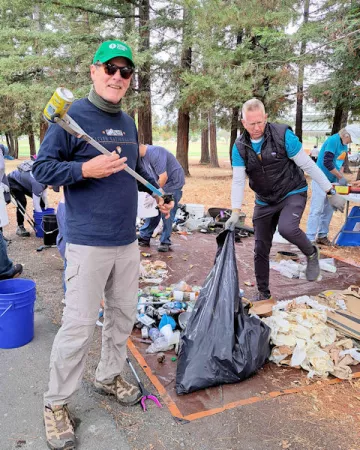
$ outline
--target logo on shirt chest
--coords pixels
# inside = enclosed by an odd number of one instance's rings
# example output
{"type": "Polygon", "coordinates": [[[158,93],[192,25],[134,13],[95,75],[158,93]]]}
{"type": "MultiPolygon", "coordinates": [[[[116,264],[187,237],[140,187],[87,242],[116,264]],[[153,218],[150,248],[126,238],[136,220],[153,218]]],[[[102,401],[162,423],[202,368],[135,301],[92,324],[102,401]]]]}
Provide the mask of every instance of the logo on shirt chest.
{"type": "Polygon", "coordinates": [[[107,135],[108,136],[125,136],[125,132],[124,132],[121,130],[107,129],[102,132],[102,133],[107,135]]]}

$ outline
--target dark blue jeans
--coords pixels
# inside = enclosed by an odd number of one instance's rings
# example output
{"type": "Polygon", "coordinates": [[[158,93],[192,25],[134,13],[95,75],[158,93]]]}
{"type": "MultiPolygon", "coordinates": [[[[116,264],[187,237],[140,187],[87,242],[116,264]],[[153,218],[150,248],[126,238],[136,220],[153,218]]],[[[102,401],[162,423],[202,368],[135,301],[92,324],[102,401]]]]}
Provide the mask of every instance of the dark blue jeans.
{"type": "Polygon", "coordinates": [[[140,229],[140,236],[145,239],[150,239],[155,229],[159,223],[161,218],[163,219],[163,231],[160,240],[161,244],[171,244],[171,238],[172,227],[177,209],[178,203],[180,202],[182,195],[182,189],[172,191],[174,198],[174,208],[170,212],[170,217],[167,219],[165,219],[163,214],[159,214],[158,216],[146,219],[143,226],[140,229]]]}
{"type": "Polygon", "coordinates": [[[0,233],[0,275],[3,276],[10,276],[13,274],[14,270],[13,264],[11,260],[8,258],[7,249],[7,245],[3,237],[3,235],[1,231],[0,233]]]}

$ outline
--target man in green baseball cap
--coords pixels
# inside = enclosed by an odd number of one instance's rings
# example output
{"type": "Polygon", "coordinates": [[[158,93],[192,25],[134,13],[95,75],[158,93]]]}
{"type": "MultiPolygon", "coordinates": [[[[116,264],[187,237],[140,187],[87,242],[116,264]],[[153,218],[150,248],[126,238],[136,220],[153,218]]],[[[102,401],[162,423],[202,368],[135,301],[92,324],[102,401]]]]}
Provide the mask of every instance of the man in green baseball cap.
{"type": "Polygon", "coordinates": [[[93,64],[99,63],[106,63],[111,59],[117,57],[121,57],[125,58],[130,62],[133,67],[135,66],[133,59],[132,52],[130,48],[126,43],[116,40],[110,40],[102,43],[99,47],[94,56],[93,60],[93,64]]]}
{"type": "MultiPolygon", "coordinates": [[[[85,363],[98,317],[100,299],[105,297],[101,358],[95,373],[94,388],[111,395],[122,405],[132,406],[141,400],[142,394],[137,386],[127,381],[123,376],[123,368],[126,361],[126,344],[136,319],[138,296],[140,257],[136,232],[138,190],[153,193],[147,188],[139,183],[124,170],[127,166],[158,188],[157,182],[147,173],[140,160],[138,134],[134,120],[122,110],[122,100],[130,85],[134,71],[134,64],[131,49],[121,41],[107,41],[100,45],[90,67],[90,74],[93,85],[88,96],[74,102],[69,109],[69,115],[95,140],[101,143],[110,152],[110,156],[98,154],[95,148],[70,136],[59,124],[49,127],[33,167],[34,178],[40,183],[63,186],[66,203],[66,279],[65,308],[61,327],[54,342],[50,365],[50,377],[48,389],[44,396],[44,419],[47,444],[53,450],[72,450],[76,448],[76,438],[71,414],[67,406],[72,396],[80,387],[85,368],[85,363]],[[56,179],[58,183],[47,183],[56,179]]],[[[159,210],[167,218],[175,202],[165,205],[163,197],[156,197],[159,210]]]]}

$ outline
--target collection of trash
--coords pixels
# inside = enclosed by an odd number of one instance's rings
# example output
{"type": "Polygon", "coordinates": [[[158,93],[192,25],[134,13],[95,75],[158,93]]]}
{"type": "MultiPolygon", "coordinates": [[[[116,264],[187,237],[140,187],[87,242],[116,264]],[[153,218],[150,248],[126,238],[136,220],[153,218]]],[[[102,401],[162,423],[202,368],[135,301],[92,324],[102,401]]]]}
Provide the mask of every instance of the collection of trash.
{"type": "MultiPolygon", "coordinates": [[[[333,376],[343,379],[352,379],[352,366],[360,363],[360,348],[352,338],[360,339],[360,287],[352,286],[346,291],[325,291],[317,296],[304,296],[271,304],[269,311],[271,315],[260,319],[257,315],[245,313],[246,304],[243,290],[239,291],[234,244],[235,235],[223,230],[217,237],[218,251],[214,266],[208,275],[202,288],[188,285],[185,281],[166,287],[164,282],[168,276],[168,269],[165,261],[150,261],[150,254],[143,253],[140,271],[140,281],[143,287],[139,290],[136,327],[141,331],[141,337],[133,337],[147,344],[146,353],[151,354],[158,353],[157,361],[163,363],[165,359],[164,352],[174,350],[177,356],[172,356],[171,361],[177,361],[176,394],[184,394],[217,385],[242,381],[263,366],[267,359],[279,365],[285,365],[306,370],[309,378],[333,376]]],[[[194,205],[192,216],[184,205],[177,211],[177,232],[185,232],[211,230],[216,220],[225,222],[226,216],[204,217],[204,211],[194,205]]],[[[270,262],[270,267],[288,278],[305,279],[306,265],[301,263],[297,254],[289,252],[278,252],[275,260],[270,262]]],[[[337,269],[333,258],[320,259],[320,269],[334,274],[337,269]]]]}
{"type": "MultiPolygon", "coordinates": [[[[305,273],[306,269],[306,264],[299,263],[297,255],[295,253],[287,252],[278,252],[275,261],[270,261],[270,268],[278,272],[282,275],[290,279],[294,278],[299,279],[306,279],[305,273]]],[[[319,259],[320,268],[321,270],[332,273],[336,273],[336,268],[335,263],[333,258],[319,259]]],[[[318,280],[319,282],[321,279],[321,274],[318,280]]]]}
{"type": "Polygon", "coordinates": [[[343,310],[347,308],[343,299],[332,300],[332,306],[329,306],[326,296],[319,296],[315,298],[307,296],[298,297],[292,300],[281,301],[274,305],[272,315],[261,320],[271,328],[271,342],[273,346],[269,360],[277,364],[286,365],[293,367],[302,368],[307,371],[309,379],[314,376],[326,377],[330,374],[342,379],[350,379],[353,373],[350,366],[360,364],[360,348],[355,348],[353,340],[331,326],[327,325],[328,315],[334,312],[335,308],[343,310]]]}
{"type": "MultiPolygon", "coordinates": [[[[153,261],[147,260],[142,260],[140,264],[140,276],[139,280],[144,283],[161,284],[168,276],[168,272],[166,263],[160,260],[153,261]]],[[[151,255],[143,252],[142,254],[145,258],[151,255]]]]}
{"type": "MultiPolygon", "coordinates": [[[[178,283],[167,287],[161,285],[151,286],[146,286],[139,290],[137,310],[137,317],[136,328],[141,329],[142,342],[150,344],[145,353],[157,353],[175,349],[177,355],[180,339],[180,331],[186,328],[187,321],[194,307],[200,290],[200,286],[190,286],[183,280],[178,283]]],[[[156,260],[153,265],[157,266],[156,260]]]]}

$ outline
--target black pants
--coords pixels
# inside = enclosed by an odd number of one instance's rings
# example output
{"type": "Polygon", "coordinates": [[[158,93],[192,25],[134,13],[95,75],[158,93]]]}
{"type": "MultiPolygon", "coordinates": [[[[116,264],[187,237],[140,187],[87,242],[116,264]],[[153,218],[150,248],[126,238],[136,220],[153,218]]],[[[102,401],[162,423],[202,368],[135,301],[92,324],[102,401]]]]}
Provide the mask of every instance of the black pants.
{"type": "MultiPolygon", "coordinates": [[[[32,198],[32,193],[22,187],[21,185],[11,178],[9,180],[10,190],[11,194],[19,205],[16,212],[17,222],[18,226],[24,225],[24,212],[21,212],[26,210],[27,202],[26,196],[32,198]]],[[[46,206],[41,198],[40,203],[41,209],[46,206]]]]}
{"type": "Polygon", "coordinates": [[[253,223],[255,234],[255,244],[254,257],[255,273],[258,290],[266,295],[270,295],[269,284],[269,256],[272,244],[273,236],[278,225],[278,230],[282,237],[298,247],[306,256],[310,256],[314,251],[313,246],[305,234],[299,227],[300,221],[306,204],[307,196],[306,192],[289,196],[279,203],[275,205],[262,206],[258,205],[255,206],[253,217],[253,223]]]}

